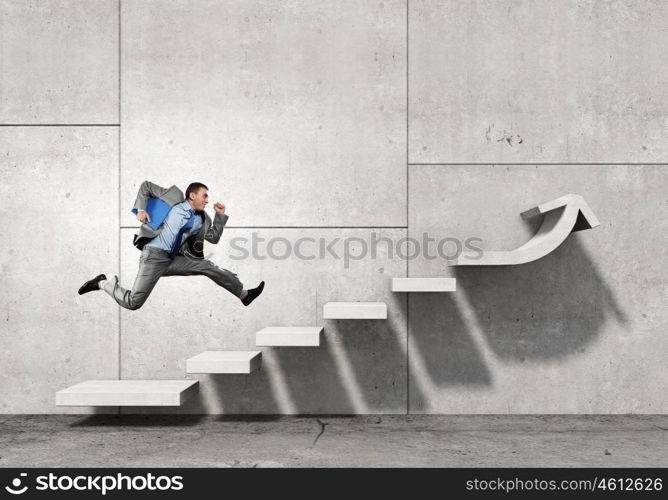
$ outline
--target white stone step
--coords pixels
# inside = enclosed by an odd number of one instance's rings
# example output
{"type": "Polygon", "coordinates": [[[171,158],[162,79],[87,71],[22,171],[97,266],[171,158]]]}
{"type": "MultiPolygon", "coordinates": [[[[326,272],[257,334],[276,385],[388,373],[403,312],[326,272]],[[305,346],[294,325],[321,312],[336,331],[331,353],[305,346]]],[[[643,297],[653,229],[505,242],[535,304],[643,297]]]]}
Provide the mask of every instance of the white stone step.
{"type": "Polygon", "coordinates": [[[199,388],[197,380],[90,380],[72,386],[63,390],[56,392],[56,406],[179,406],[192,396],[198,393],[199,388]]]}
{"type": "Polygon", "coordinates": [[[323,308],[323,319],[387,319],[387,305],[383,302],[327,302],[323,308]]]}
{"type": "Polygon", "coordinates": [[[187,373],[210,374],[249,374],[259,368],[261,361],[261,351],[206,351],[187,360],[186,365],[186,369],[187,373]]]}
{"type": "Polygon", "coordinates": [[[392,278],[391,288],[393,292],[452,292],[456,291],[456,278],[392,278]]]}
{"type": "Polygon", "coordinates": [[[322,338],[323,327],[301,326],[274,326],[270,327],[266,327],[256,333],[256,346],[298,346],[315,347],[319,346],[322,338]]]}

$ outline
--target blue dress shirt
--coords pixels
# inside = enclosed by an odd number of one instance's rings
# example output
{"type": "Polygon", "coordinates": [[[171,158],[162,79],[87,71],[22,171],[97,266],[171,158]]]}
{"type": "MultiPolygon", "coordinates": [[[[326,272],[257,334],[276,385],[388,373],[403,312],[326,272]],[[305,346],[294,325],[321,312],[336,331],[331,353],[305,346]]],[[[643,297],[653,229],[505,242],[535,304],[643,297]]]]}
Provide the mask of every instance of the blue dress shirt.
{"type": "Polygon", "coordinates": [[[191,216],[195,218],[193,226],[184,232],[179,247],[192,235],[198,233],[202,226],[202,219],[191,207],[187,200],[173,206],[165,218],[160,234],[145,244],[145,246],[150,246],[159,248],[168,252],[170,252],[177,236],[181,228],[185,226],[191,216]]]}

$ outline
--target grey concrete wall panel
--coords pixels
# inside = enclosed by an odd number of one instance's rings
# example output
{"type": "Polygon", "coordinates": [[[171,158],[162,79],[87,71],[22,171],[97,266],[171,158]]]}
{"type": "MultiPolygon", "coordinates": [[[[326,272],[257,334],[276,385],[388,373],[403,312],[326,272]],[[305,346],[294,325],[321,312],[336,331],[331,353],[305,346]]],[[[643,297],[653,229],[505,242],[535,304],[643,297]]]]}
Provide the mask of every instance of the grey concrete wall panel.
{"type": "Polygon", "coordinates": [[[410,0],[409,61],[410,161],[416,163],[645,163],[668,161],[668,126],[665,119],[668,100],[666,68],[668,64],[665,35],[668,3],[662,0],[635,1],[631,2],[587,0],[456,0],[436,1],[410,0]]]}
{"type": "Polygon", "coordinates": [[[90,409],[55,408],[55,392],[85,379],[109,379],[118,377],[118,311],[107,304],[108,296],[78,295],[77,290],[84,281],[101,272],[118,270],[118,132],[116,128],[24,127],[0,127],[0,193],[4,201],[0,208],[5,248],[0,254],[0,334],[2,341],[0,360],[3,375],[0,379],[0,413],[88,413],[90,409]]]}
{"type": "Polygon", "coordinates": [[[183,190],[192,180],[206,183],[211,189],[211,195],[226,202],[237,226],[404,226],[406,222],[406,11],[404,2],[324,2],[202,1],[197,3],[152,1],[123,2],[122,91],[122,217],[125,222],[140,183],[147,178],[159,184],[178,184],[183,190]]]}
{"type": "Polygon", "coordinates": [[[119,6],[117,0],[94,1],[84,0],[0,0],[0,45],[2,52],[0,59],[0,124],[118,124],[119,78],[118,64],[119,42],[119,6]]]}

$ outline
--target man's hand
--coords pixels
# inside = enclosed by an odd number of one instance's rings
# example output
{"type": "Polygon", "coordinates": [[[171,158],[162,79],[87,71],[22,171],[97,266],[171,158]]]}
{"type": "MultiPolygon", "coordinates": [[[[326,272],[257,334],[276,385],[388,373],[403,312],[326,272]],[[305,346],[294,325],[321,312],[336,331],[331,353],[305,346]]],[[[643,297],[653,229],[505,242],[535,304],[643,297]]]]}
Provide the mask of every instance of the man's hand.
{"type": "Polygon", "coordinates": [[[214,205],[214,209],[216,213],[224,213],[225,211],[226,206],[224,204],[220,202],[216,202],[214,205]]]}
{"type": "Polygon", "coordinates": [[[149,223],[151,220],[149,215],[148,212],[141,210],[139,210],[137,214],[137,219],[142,223],[144,223],[147,219],[149,223]]]}

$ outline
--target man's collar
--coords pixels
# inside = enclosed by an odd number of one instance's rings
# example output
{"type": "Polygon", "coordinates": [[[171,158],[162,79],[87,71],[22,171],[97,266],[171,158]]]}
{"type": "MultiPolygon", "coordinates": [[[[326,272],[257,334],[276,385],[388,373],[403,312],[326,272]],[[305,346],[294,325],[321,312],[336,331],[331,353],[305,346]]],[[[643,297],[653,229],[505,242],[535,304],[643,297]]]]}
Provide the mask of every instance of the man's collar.
{"type": "Polygon", "coordinates": [[[181,208],[182,208],[187,211],[188,210],[192,210],[195,212],[196,212],[191,206],[187,200],[185,200],[179,204],[181,208]]]}
{"type": "Polygon", "coordinates": [[[198,211],[192,208],[188,201],[186,200],[185,200],[179,204],[180,207],[187,211],[188,210],[193,210],[194,213],[199,215],[203,215],[204,213],[204,211],[198,211]]]}

